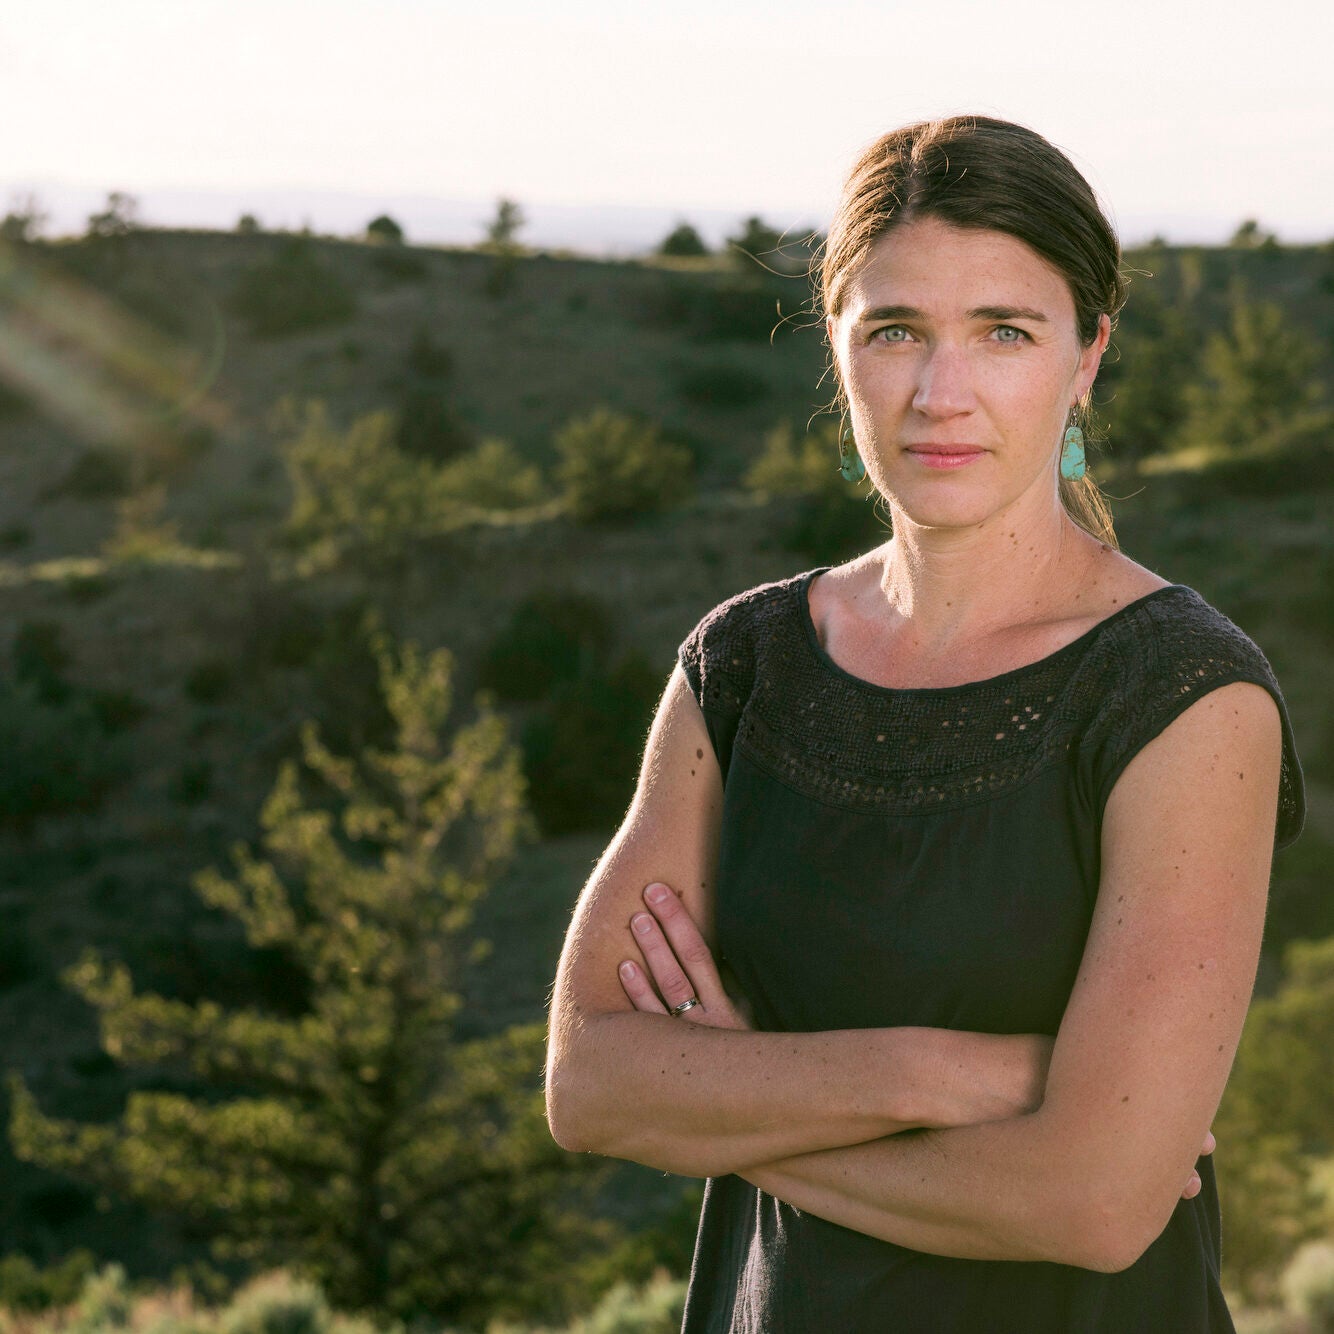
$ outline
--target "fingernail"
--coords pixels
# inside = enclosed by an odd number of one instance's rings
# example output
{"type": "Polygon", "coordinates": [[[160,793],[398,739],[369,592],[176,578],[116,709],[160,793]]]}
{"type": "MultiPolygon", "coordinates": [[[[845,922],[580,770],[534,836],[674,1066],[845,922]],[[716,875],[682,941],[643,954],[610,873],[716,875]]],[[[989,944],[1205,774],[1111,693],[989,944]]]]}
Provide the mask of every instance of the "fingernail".
{"type": "Polygon", "coordinates": [[[653,924],[653,920],[648,914],[638,913],[632,919],[631,924],[634,931],[639,934],[645,934],[652,930],[653,924]]]}
{"type": "Polygon", "coordinates": [[[619,970],[621,977],[627,980],[633,980],[636,974],[636,969],[632,962],[626,961],[620,965],[619,970]]]}
{"type": "Polygon", "coordinates": [[[645,896],[650,903],[659,904],[667,900],[670,892],[666,886],[661,884],[653,884],[648,887],[645,892],[645,896]]]}

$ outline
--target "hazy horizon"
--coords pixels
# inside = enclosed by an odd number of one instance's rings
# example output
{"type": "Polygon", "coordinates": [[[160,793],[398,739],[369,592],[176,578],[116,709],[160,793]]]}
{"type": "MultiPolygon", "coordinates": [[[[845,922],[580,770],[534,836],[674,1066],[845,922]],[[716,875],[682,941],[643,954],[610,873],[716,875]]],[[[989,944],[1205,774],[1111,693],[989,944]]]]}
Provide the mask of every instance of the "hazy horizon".
{"type": "Polygon", "coordinates": [[[1128,245],[1159,233],[1177,242],[1221,242],[1247,217],[1289,242],[1334,236],[1334,205],[1329,190],[1334,111],[1326,70],[1334,17],[1318,0],[1283,0],[1262,12],[1236,5],[1208,10],[1124,0],[1111,9],[1082,10],[1061,0],[943,0],[929,12],[890,0],[831,0],[816,13],[792,0],[736,0],[727,7],[677,0],[670,9],[581,0],[556,8],[528,0],[499,0],[485,8],[442,0],[204,0],[169,7],[156,0],[47,0],[43,7],[11,8],[0,30],[0,193],[35,189],[60,232],[79,231],[111,189],[137,195],[148,224],[228,227],[246,210],[271,226],[347,232],[381,211],[397,215],[413,241],[472,243],[499,195],[517,199],[530,217],[527,243],[615,253],[646,248],[664,219],[689,218],[709,238],[747,214],[821,227],[832,212],[842,176],[862,146],[887,128],[927,116],[968,110],[1025,122],[1065,149],[1099,193],[1128,245]]]}
{"type": "MultiPolygon", "coordinates": [[[[135,198],[141,226],[232,231],[242,214],[253,214],[266,230],[295,231],[307,227],[317,234],[355,236],[377,215],[387,213],[404,228],[409,244],[472,245],[479,243],[495,208],[496,199],[455,199],[418,194],[382,195],[352,191],[261,188],[246,190],[137,190],[114,186],[135,198]]],[[[716,208],[533,201],[518,200],[526,220],[518,239],[529,247],[617,257],[650,252],[680,221],[692,224],[710,247],[717,248],[753,213],[777,229],[799,234],[828,225],[812,211],[716,208]]],[[[33,180],[0,185],[5,209],[21,206],[27,197],[34,197],[46,218],[43,234],[50,239],[83,235],[90,214],[104,208],[110,189],[33,180]]],[[[1226,243],[1244,218],[1180,213],[1120,218],[1118,228],[1124,247],[1133,248],[1157,236],[1178,245],[1226,243]]],[[[1260,225],[1287,244],[1320,244],[1334,239],[1334,221],[1324,230],[1285,232],[1259,218],[1260,225]]]]}

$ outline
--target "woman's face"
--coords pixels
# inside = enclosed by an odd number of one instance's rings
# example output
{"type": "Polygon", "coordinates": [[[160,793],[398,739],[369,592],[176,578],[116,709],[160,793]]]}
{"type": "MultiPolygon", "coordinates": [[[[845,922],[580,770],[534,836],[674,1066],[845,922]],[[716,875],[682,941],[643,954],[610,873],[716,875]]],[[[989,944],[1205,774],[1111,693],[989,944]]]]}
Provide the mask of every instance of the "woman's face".
{"type": "Polygon", "coordinates": [[[1073,298],[1064,276],[1023,242],[1001,232],[957,227],[930,217],[904,224],[881,237],[846,284],[841,315],[829,318],[828,331],[861,453],[872,481],[897,513],[924,527],[973,527],[1019,503],[1026,509],[1057,504],[1059,454],[1071,407],[1091,387],[1111,325],[1104,315],[1096,341],[1086,349],[1079,344],[1073,298]]]}

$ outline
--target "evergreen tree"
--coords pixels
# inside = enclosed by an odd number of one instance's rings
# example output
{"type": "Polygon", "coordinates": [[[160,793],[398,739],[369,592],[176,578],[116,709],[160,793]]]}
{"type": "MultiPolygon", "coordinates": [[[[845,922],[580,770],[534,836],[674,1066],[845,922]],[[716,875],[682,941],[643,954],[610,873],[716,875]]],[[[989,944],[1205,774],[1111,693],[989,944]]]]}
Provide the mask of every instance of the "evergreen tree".
{"type": "Polygon", "coordinates": [[[1301,1242],[1329,1228],[1334,1222],[1313,1186],[1313,1167],[1334,1160],[1334,1118],[1327,1093],[1334,1079],[1334,939],[1293,942],[1285,952],[1284,980],[1275,994],[1252,1002],[1229,1083],[1215,1123],[1224,1224],[1229,1238],[1225,1258],[1231,1280],[1253,1298],[1267,1297],[1266,1280],[1301,1242]]]}
{"type": "Polygon", "coordinates": [[[1317,357],[1311,339],[1289,326],[1277,304],[1237,299],[1233,302],[1229,330],[1210,337],[1203,353],[1203,379],[1187,386],[1187,417],[1181,429],[1181,443],[1219,447],[1227,451],[1251,448],[1286,431],[1301,415],[1315,407],[1320,395],[1313,376],[1317,357]]]}
{"type": "Polygon", "coordinates": [[[1116,359],[1105,359],[1099,378],[1107,400],[1106,410],[1111,422],[1110,441],[1114,458],[1132,461],[1167,448],[1180,428],[1187,409],[1186,389],[1197,373],[1200,337],[1197,330],[1181,309],[1170,305],[1153,290],[1137,296],[1116,359]]]}
{"type": "Polygon", "coordinates": [[[559,1304],[563,1284],[550,1276],[575,1224],[557,1210],[581,1160],[559,1152],[547,1133],[539,1084],[545,1034],[540,1022],[484,1037],[462,1031],[461,967],[479,951],[466,934],[475,904],[529,826],[519,762],[502,720],[482,701],[475,720],[441,740],[451,701],[452,658],[442,649],[425,656],[412,644],[397,652],[378,634],[374,643],[384,698],[398,728],[395,750],[367,749],[358,761],[332,754],[309,724],[303,734],[303,767],[329,797],[330,810],[305,796],[298,764],[286,761],[262,810],[262,856],[237,845],[232,876],[209,868],[195,878],[204,900],[238,919],[252,948],[284,951],[306,981],[306,1005],[295,1017],[136,993],[127,969],[89,952],[66,979],[98,1011],[105,1050],[126,1066],[155,1067],[181,1091],[134,1091],[116,1123],[84,1124],[48,1118],[20,1078],[12,1077],[12,1136],[18,1155],[181,1217],[212,1238],[217,1255],[294,1268],[321,1282],[338,1305],[464,1321],[559,1304]]]}
{"type": "Polygon", "coordinates": [[[682,257],[700,257],[709,254],[708,248],[696,228],[688,222],[681,221],[663,240],[658,247],[658,253],[665,256],[682,257]]]}

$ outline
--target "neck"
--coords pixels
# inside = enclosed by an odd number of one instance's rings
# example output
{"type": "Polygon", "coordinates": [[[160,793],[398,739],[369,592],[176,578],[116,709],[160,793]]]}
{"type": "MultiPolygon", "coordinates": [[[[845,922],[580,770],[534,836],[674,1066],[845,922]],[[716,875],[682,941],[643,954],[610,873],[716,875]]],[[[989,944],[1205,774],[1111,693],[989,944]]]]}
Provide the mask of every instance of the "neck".
{"type": "Polygon", "coordinates": [[[1100,544],[1071,521],[1057,497],[1047,504],[1016,505],[973,526],[962,528],[934,528],[919,526],[896,509],[893,514],[894,538],[879,551],[879,588],[893,618],[911,630],[911,639],[921,648],[938,650],[980,637],[990,631],[1042,618],[1045,612],[1057,607],[1100,544]]]}

